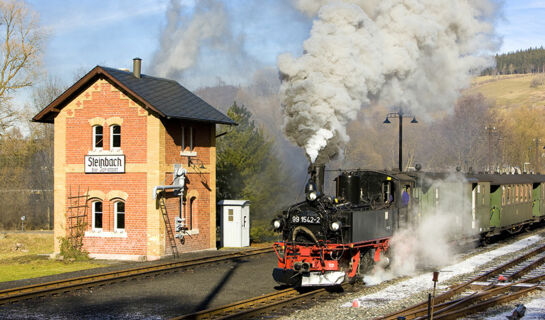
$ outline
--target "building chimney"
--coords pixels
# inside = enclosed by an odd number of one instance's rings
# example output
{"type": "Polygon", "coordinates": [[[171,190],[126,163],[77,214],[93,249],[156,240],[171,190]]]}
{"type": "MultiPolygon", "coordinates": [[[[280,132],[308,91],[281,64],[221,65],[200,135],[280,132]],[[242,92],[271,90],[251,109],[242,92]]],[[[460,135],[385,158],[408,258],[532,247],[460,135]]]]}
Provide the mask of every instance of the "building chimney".
{"type": "Polygon", "coordinates": [[[137,57],[133,59],[133,75],[137,78],[141,78],[141,63],[142,59],[137,57]]]}

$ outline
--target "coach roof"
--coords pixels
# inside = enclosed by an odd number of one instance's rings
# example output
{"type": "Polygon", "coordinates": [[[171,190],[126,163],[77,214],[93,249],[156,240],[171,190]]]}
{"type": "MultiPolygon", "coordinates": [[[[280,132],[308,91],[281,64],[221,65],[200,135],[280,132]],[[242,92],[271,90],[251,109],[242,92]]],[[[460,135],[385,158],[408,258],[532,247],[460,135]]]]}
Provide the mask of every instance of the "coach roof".
{"type": "Polygon", "coordinates": [[[135,77],[132,72],[101,66],[97,66],[88,73],[58,97],[40,112],[31,119],[37,122],[51,123],[62,108],[94,83],[98,79],[104,79],[145,108],[165,118],[184,119],[198,121],[231,125],[237,124],[227,116],[175,81],[141,74],[140,78],[135,77]]]}

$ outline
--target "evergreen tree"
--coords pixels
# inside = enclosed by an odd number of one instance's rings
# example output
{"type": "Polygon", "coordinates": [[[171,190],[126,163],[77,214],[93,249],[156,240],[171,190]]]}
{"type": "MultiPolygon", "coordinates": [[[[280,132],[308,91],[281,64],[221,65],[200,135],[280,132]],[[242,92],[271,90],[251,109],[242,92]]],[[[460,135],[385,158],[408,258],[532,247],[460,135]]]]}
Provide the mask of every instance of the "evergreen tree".
{"type": "Polygon", "coordinates": [[[496,64],[495,68],[489,68],[483,71],[481,75],[508,74],[536,73],[545,72],[545,49],[541,47],[539,48],[531,48],[524,50],[519,50],[495,56],[496,64]]]}
{"type": "Polygon", "coordinates": [[[256,229],[262,232],[268,228],[268,224],[284,203],[285,196],[293,185],[281,162],[276,156],[273,142],[265,134],[262,128],[257,127],[252,118],[251,112],[243,106],[238,106],[235,101],[226,114],[239,125],[233,127],[221,126],[219,131],[225,131],[229,133],[217,139],[217,194],[218,200],[227,199],[241,199],[250,200],[252,238],[256,241],[256,229]]]}

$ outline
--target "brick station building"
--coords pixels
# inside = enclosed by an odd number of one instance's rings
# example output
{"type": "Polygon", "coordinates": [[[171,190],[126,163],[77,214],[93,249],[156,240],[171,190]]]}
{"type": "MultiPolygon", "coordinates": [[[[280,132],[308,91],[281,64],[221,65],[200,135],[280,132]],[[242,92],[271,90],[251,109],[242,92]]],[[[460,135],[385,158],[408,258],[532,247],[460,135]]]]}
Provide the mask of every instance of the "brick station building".
{"type": "MultiPolygon", "coordinates": [[[[216,124],[235,124],[232,120],[174,81],[140,74],[141,59],[135,58],[132,72],[100,66],[94,68],[34,117],[32,121],[54,123],[54,239],[72,236],[74,221],[81,219],[83,248],[96,258],[153,260],[178,252],[216,248],[216,124]],[[174,229],[175,217],[183,217],[186,229],[184,243],[175,238],[175,248],[168,231],[174,229]],[[175,172],[182,175],[183,188],[170,188],[169,184],[180,185],[180,178],[175,172]],[[165,202],[166,214],[162,213],[160,192],[165,202]]],[[[60,251],[59,242],[55,240],[55,253],[60,251]]]]}

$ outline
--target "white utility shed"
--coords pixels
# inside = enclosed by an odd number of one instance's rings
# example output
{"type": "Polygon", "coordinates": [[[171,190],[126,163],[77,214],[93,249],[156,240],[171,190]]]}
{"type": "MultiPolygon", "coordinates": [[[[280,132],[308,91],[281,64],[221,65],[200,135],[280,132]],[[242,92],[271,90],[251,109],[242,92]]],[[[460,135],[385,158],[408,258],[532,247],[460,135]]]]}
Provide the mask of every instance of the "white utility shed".
{"type": "Polygon", "coordinates": [[[222,236],[221,247],[245,247],[250,245],[250,202],[247,200],[223,200],[218,202],[221,219],[221,228],[222,236]]]}

